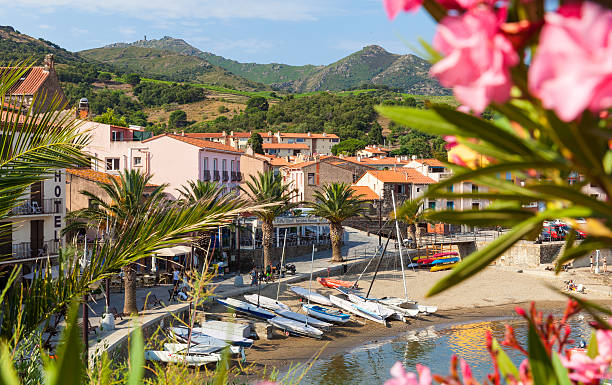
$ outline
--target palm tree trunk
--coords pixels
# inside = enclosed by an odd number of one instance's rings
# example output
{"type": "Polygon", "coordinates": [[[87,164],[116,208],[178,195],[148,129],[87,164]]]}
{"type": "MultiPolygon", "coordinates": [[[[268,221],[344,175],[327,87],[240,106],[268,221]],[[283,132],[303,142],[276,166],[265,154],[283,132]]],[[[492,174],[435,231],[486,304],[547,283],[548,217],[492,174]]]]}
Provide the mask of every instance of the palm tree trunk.
{"type": "Polygon", "coordinates": [[[269,265],[274,265],[274,259],[272,255],[273,240],[274,234],[274,228],[272,222],[262,221],[262,233],[263,237],[262,242],[263,252],[264,266],[261,267],[264,268],[269,265]]]}
{"type": "Polygon", "coordinates": [[[414,224],[410,224],[408,227],[409,235],[410,238],[414,243],[418,248],[417,242],[416,231],[416,225],[414,224]]]}
{"type": "Polygon", "coordinates": [[[136,301],[136,265],[132,263],[122,268],[124,276],[124,303],[123,314],[137,314],[138,312],[136,301]]]}
{"type": "Polygon", "coordinates": [[[343,242],[343,228],[341,223],[335,223],[331,222],[330,225],[330,237],[332,249],[332,262],[343,262],[342,254],[341,249],[343,242]]]}

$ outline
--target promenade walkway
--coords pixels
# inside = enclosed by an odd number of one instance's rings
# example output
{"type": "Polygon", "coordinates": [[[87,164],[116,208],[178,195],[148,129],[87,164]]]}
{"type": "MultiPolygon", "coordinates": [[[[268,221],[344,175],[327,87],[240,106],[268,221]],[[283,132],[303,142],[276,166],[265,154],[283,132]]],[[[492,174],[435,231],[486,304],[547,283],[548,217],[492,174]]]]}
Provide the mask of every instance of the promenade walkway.
{"type": "MultiPolygon", "coordinates": [[[[140,311],[144,304],[144,300],[148,293],[155,296],[168,306],[146,310],[140,313],[137,321],[128,317],[121,320],[116,320],[116,329],[108,332],[98,330],[96,334],[90,335],[90,356],[96,355],[100,352],[106,350],[112,350],[125,342],[136,321],[143,326],[156,322],[170,313],[182,312],[188,308],[188,304],[169,301],[169,291],[173,285],[160,285],[153,287],[141,288],[137,289],[137,306],[140,311]]],[[[326,250],[315,253],[313,268],[314,275],[340,274],[344,263],[350,274],[355,272],[350,267],[372,257],[378,248],[378,237],[350,228],[345,228],[346,238],[342,252],[345,262],[341,263],[331,263],[332,250],[326,250]]],[[[250,279],[249,275],[243,275],[244,286],[238,287],[234,286],[235,275],[231,275],[224,279],[216,279],[213,284],[215,285],[214,296],[233,297],[258,290],[258,286],[249,286],[250,279]]],[[[309,279],[311,267],[311,253],[303,255],[295,256],[286,256],[286,262],[293,263],[296,267],[296,275],[283,278],[279,281],[289,283],[309,279]]],[[[103,299],[96,302],[90,302],[90,321],[93,326],[98,326],[100,322],[100,316],[104,312],[105,304],[103,299]]],[[[120,312],[123,308],[124,293],[110,293],[110,306],[115,308],[120,312]]],[[[277,281],[267,285],[277,285],[277,281]]]]}

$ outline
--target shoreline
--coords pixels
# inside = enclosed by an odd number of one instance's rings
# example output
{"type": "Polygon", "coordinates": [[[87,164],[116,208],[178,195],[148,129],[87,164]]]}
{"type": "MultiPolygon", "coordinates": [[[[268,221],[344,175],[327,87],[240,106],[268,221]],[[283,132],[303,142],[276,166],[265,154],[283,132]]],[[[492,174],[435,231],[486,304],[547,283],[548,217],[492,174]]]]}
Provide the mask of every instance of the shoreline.
{"type": "MultiPolygon", "coordinates": [[[[409,323],[395,321],[386,326],[377,323],[369,322],[364,325],[360,325],[354,322],[346,326],[337,326],[321,340],[302,337],[285,337],[276,332],[274,340],[256,340],[254,346],[247,351],[247,365],[251,365],[253,370],[260,373],[264,370],[269,373],[273,369],[283,371],[300,364],[308,363],[315,358],[324,359],[339,354],[344,354],[365,345],[393,340],[410,331],[422,329],[432,326],[437,327],[461,323],[468,323],[485,320],[497,320],[510,319],[518,317],[514,310],[517,306],[525,308],[530,306],[530,301],[480,307],[464,308],[444,310],[435,314],[411,319],[409,323]]],[[[566,301],[536,301],[538,310],[548,313],[559,313],[564,311],[566,301]]],[[[606,303],[612,305],[612,300],[606,303]]]]}

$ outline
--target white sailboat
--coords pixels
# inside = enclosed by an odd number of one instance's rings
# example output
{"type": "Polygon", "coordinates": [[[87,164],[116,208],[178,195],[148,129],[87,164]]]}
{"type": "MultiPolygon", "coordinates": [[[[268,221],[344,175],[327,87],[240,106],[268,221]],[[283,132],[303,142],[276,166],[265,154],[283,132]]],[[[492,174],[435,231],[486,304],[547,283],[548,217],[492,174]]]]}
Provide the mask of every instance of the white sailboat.
{"type": "Polygon", "coordinates": [[[348,299],[359,307],[360,310],[369,312],[381,317],[381,318],[386,319],[393,316],[396,312],[388,307],[374,301],[368,301],[361,297],[354,294],[349,294],[348,299]]]}
{"type": "Polygon", "coordinates": [[[222,359],[221,354],[216,353],[206,354],[189,354],[175,353],[168,351],[145,350],[145,355],[144,353],[145,360],[154,361],[158,361],[168,363],[180,363],[192,366],[201,366],[206,364],[219,362],[222,359]]]}
{"type": "Polygon", "coordinates": [[[315,291],[313,291],[296,286],[291,286],[290,289],[292,291],[297,295],[303,298],[312,302],[320,304],[326,306],[331,306],[332,304],[328,298],[321,294],[315,291]]]}
{"type": "Polygon", "coordinates": [[[334,295],[330,295],[330,300],[334,306],[363,318],[365,318],[382,324],[386,324],[386,321],[382,317],[369,312],[364,311],[351,302],[343,299],[334,295]]]}
{"type": "Polygon", "coordinates": [[[321,330],[296,320],[290,319],[281,316],[277,316],[268,320],[268,322],[274,326],[288,333],[290,333],[316,338],[322,338],[323,332],[321,330]]]}
{"type": "Polygon", "coordinates": [[[332,324],[326,322],[316,318],[310,317],[307,315],[295,312],[288,310],[281,309],[276,311],[276,314],[282,317],[295,320],[300,322],[307,323],[312,326],[316,328],[328,330],[331,328],[332,324]]]}
{"type": "Polygon", "coordinates": [[[257,305],[271,311],[281,310],[290,310],[290,307],[283,303],[277,300],[257,294],[247,294],[243,296],[246,300],[252,304],[257,305]]]}

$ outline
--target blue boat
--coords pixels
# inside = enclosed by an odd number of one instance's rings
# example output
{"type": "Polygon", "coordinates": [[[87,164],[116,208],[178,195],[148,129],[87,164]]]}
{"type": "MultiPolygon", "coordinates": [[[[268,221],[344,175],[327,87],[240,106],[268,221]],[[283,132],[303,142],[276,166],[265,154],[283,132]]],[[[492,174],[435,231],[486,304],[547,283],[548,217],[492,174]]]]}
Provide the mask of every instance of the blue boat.
{"type": "Polygon", "coordinates": [[[302,307],[305,312],[309,315],[316,318],[337,323],[345,323],[349,321],[350,315],[341,312],[334,309],[324,307],[317,305],[310,305],[304,304],[302,307]]]}
{"type": "Polygon", "coordinates": [[[461,261],[459,257],[454,257],[456,258],[451,258],[437,259],[432,262],[431,265],[435,265],[453,263],[461,261]]]}
{"type": "Polygon", "coordinates": [[[223,299],[216,298],[216,301],[227,308],[235,311],[239,313],[258,318],[266,320],[276,317],[276,314],[257,306],[238,300],[231,298],[227,298],[223,299]]]}

